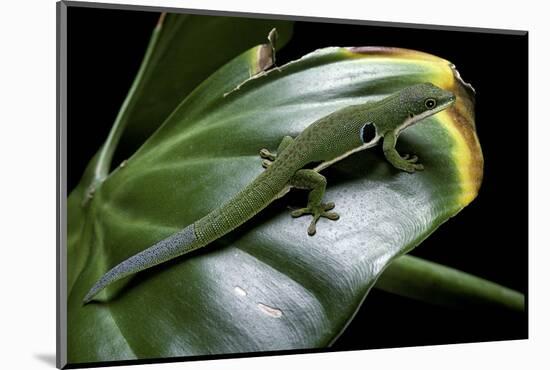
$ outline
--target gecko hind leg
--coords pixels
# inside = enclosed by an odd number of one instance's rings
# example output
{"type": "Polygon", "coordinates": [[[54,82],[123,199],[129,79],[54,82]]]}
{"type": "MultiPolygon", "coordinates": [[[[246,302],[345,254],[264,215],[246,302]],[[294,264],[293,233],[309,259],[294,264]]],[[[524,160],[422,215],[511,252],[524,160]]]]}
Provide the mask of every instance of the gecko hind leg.
{"type": "Polygon", "coordinates": [[[313,219],[310,224],[307,230],[309,235],[312,236],[316,233],[316,222],[322,217],[332,220],[339,220],[339,215],[335,212],[327,212],[335,207],[335,204],[331,202],[327,203],[321,203],[325,191],[327,182],[325,177],[313,170],[309,169],[303,169],[298,171],[290,180],[290,185],[297,188],[310,190],[308,197],[308,205],[304,208],[298,209],[291,212],[291,217],[299,217],[308,214],[312,215],[313,219]]]}
{"type": "Polygon", "coordinates": [[[262,166],[265,168],[269,167],[276,158],[278,154],[282,152],[289,144],[291,144],[294,139],[292,137],[288,136],[284,136],[279,145],[277,149],[277,154],[271,152],[267,149],[265,148],[261,149],[259,153],[261,158],[263,159],[262,162],[262,166]]]}

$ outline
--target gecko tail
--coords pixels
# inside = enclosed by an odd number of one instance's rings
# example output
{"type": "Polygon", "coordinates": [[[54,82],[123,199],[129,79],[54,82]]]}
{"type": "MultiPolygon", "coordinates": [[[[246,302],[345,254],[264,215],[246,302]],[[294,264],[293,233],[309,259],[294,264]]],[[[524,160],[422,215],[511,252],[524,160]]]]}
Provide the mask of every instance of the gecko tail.
{"type": "Polygon", "coordinates": [[[123,278],[135,273],[154,266],[191,251],[200,247],[195,234],[195,225],[191,224],[180,231],[146,249],[139,253],[125,260],[111,269],[98,280],[86,295],[83,300],[84,305],[88,303],[101,291],[110,284],[123,278]]]}

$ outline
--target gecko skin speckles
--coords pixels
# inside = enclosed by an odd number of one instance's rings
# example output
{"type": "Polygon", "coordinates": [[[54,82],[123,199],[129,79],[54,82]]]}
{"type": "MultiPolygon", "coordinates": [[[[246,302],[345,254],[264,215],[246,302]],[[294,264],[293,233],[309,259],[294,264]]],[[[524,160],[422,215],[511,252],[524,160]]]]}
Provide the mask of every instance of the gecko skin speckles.
{"type": "Polygon", "coordinates": [[[84,302],[89,302],[93,296],[99,292],[104,287],[114,281],[120,279],[133,273],[133,271],[140,271],[168,260],[171,259],[174,253],[179,253],[181,246],[191,246],[196,239],[193,223],[180,231],[167,238],[160,241],[151,247],[133,256],[116,266],[107,273],[102,276],[91,289],[84,299],[84,302]]]}

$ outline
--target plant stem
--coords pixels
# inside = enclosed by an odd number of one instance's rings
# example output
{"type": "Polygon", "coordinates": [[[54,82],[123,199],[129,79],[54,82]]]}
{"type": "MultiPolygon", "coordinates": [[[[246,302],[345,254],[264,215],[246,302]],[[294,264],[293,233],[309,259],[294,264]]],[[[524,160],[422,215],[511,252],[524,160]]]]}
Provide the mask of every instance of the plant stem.
{"type": "Polygon", "coordinates": [[[519,292],[489,281],[449,267],[408,255],[404,255],[398,258],[387,267],[378,280],[375,287],[385,291],[423,301],[457,308],[490,306],[504,308],[510,310],[524,312],[525,296],[519,292]]]}

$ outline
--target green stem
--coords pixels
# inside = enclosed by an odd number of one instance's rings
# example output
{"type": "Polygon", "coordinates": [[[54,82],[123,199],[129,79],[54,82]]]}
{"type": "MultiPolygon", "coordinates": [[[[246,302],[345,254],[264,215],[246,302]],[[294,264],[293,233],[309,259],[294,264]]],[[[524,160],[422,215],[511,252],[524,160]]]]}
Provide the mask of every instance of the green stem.
{"type": "Polygon", "coordinates": [[[376,283],[375,287],[382,290],[422,301],[460,308],[475,306],[489,306],[500,307],[510,310],[524,312],[524,295],[516,291],[478,277],[445,266],[408,255],[404,255],[398,258],[388,266],[376,283]]]}
{"type": "Polygon", "coordinates": [[[134,97],[144,80],[144,76],[158,41],[162,28],[165,13],[162,13],[153,32],[140,67],[120,109],[116,117],[113,125],[105,142],[101,148],[93,171],[93,176],[87,190],[88,198],[89,200],[101,182],[108,176],[112,161],[113,155],[118,145],[121,136],[127,126],[129,114],[137,101],[134,97]]]}

